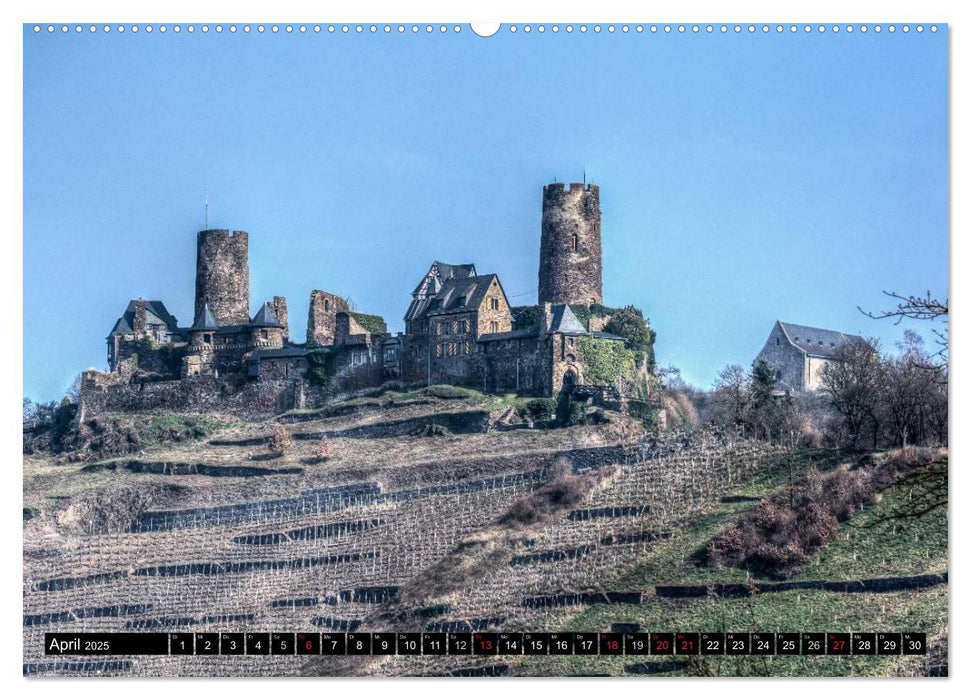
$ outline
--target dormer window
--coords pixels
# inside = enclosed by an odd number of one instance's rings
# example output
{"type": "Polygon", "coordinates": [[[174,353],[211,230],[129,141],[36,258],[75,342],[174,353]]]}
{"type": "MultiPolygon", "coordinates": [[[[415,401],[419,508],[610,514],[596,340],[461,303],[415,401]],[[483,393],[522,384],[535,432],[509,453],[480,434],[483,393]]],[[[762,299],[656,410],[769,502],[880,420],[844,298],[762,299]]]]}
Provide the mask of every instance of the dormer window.
{"type": "Polygon", "coordinates": [[[456,305],[459,306],[465,306],[466,304],[466,298],[465,296],[461,296],[456,299],[456,305]]]}

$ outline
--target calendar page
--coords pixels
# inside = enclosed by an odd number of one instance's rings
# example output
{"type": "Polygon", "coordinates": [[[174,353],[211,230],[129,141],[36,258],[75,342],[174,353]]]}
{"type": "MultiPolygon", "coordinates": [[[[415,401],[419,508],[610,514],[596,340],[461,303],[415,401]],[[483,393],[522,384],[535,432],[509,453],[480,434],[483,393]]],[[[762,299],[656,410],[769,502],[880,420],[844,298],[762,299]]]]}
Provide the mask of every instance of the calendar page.
{"type": "Polygon", "coordinates": [[[112,22],[23,24],[23,675],[34,677],[175,677],[354,676],[899,677],[948,675],[949,161],[948,24],[928,22],[250,22],[112,22]]]}

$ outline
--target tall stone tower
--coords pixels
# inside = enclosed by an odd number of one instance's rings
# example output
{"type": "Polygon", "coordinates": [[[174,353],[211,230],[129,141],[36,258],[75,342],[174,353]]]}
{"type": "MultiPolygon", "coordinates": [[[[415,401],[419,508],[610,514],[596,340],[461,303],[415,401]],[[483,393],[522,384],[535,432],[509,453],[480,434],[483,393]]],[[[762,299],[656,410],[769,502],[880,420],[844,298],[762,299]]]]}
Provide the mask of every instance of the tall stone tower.
{"type": "Polygon", "coordinates": [[[599,186],[590,184],[572,183],[568,185],[557,183],[543,186],[542,226],[539,275],[539,303],[588,305],[602,302],[601,215],[599,201],[599,186]]]}
{"type": "Polygon", "coordinates": [[[248,233],[241,231],[216,230],[199,231],[197,241],[197,252],[195,312],[197,318],[207,304],[218,325],[247,325],[250,321],[249,310],[248,233]]]}

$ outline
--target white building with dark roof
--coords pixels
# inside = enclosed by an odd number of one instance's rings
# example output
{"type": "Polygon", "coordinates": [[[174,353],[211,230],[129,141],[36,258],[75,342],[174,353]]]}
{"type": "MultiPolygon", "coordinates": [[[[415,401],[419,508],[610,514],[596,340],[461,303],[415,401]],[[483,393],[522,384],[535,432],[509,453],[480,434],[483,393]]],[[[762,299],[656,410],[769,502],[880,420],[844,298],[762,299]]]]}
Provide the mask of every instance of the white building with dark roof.
{"type": "Polygon", "coordinates": [[[783,391],[800,392],[816,391],[821,388],[823,369],[837,358],[840,347],[848,343],[867,343],[862,337],[837,331],[777,321],[774,325],[764,346],[753,362],[753,366],[764,360],[775,372],[778,388],[783,391]]]}

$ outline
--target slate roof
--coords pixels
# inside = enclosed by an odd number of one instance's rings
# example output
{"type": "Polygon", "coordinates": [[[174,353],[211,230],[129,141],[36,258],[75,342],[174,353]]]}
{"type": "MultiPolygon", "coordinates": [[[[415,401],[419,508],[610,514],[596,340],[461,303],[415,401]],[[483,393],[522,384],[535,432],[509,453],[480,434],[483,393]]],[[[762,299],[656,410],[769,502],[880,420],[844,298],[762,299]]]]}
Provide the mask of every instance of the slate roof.
{"type": "MultiPolygon", "coordinates": [[[[161,322],[167,325],[170,329],[174,329],[177,325],[177,319],[171,314],[167,310],[163,302],[156,300],[152,301],[146,300],[144,302],[146,314],[152,314],[161,322]]],[[[132,325],[137,304],[137,300],[130,300],[124,314],[132,325]]],[[[147,319],[150,324],[152,321],[147,319]]]]}
{"type": "Polygon", "coordinates": [[[418,294],[421,290],[426,280],[433,270],[437,270],[437,277],[440,283],[451,279],[460,278],[468,278],[476,275],[475,267],[473,263],[461,264],[450,264],[439,261],[434,261],[429,270],[418,285],[413,292],[413,296],[418,294]]]}
{"type": "Polygon", "coordinates": [[[817,328],[777,321],[791,344],[808,355],[821,358],[828,359],[835,357],[840,346],[848,342],[867,343],[861,336],[848,334],[837,331],[817,328]]]}
{"type": "Polygon", "coordinates": [[[437,294],[431,296],[426,299],[414,299],[405,318],[410,321],[428,316],[452,313],[464,310],[473,310],[478,308],[489,289],[493,281],[498,279],[496,274],[485,275],[451,279],[445,282],[437,294]]]}
{"type": "Polygon", "coordinates": [[[479,336],[476,342],[488,342],[535,337],[538,335],[538,326],[534,326],[527,329],[514,330],[505,332],[485,334],[479,336]]]}
{"type": "MultiPolygon", "coordinates": [[[[157,300],[151,301],[144,301],[146,316],[146,323],[155,325],[162,324],[166,326],[170,332],[178,332],[177,319],[169,313],[162,302],[157,300]]],[[[123,315],[117,321],[108,336],[120,333],[124,334],[133,333],[135,312],[138,300],[130,300],[123,315]]]]}
{"type": "Polygon", "coordinates": [[[124,316],[121,316],[116,322],[109,335],[118,334],[129,334],[134,332],[131,326],[124,316]]]}
{"type": "Polygon", "coordinates": [[[569,306],[565,304],[553,305],[551,310],[552,314],[551,323],[549,332],[556,332],[568,334],[587,334],[587,331],[569,306]]]}
{"type": "Polygon", "coordinates": [[[192,326],[191,325],[190,330],[200,331],[203,330],[218,330],[219,327],[207,304],[204,303],[203,309],[197,315],[192,326]]]}
{"type": "Polygon", "coordinates": [[[591,334],[594,338],[609,340],[614,340],[627,342],[628,339],[622,336],[617,335],[605,332],[595,332],[591,334]]]}
{"type": "Polygon", "coordinates": [[[252,352],[251,359],[283,358],[286,357],[301,357],[306,355],[309,351],[307,347],[303,346],[292,346],[288,347],[272,349],[261,349],[252,352]]]}
{"type": "Polygon", "coordinates": [[[261,308],[253,318],[249,325],[256,327],[274,327],[283,328],[282,324],[278,319],[269,302],[265,302],[261,308]]]}

